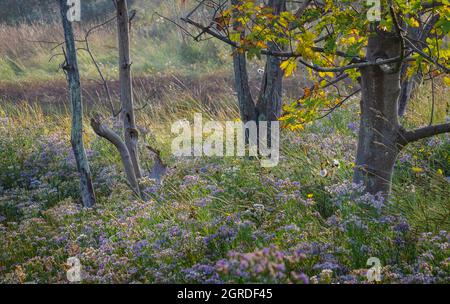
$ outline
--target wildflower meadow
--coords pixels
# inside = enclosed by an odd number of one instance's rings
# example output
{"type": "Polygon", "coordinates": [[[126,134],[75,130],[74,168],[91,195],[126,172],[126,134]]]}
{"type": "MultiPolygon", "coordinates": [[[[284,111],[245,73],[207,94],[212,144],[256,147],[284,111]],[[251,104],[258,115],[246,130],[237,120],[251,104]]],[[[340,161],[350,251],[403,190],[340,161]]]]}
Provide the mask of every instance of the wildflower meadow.
{"type": "MultiPolygon", "coordinates": [[[[0,23],[0,283],[5,284],[153,284],[450,284],[450,134],[445,132],[390,146],[376,135],[381,133],[393,140],[383,123],[391,117],[386,112],[371,117],[366,110],[382,103],[385,110],[393,90],[383,92],[398,74],[376,75],[390,60],[371,66],[370,58],[339,61],[334,53],[347,52],[355,59],[372,46],[361,27],[380,21],[384,31],[396,32],[388,7],[382,21],[352,19],[351,10],[335,1],[304,1],[304,14],[295,15],[299,4],[286,1],[231,1],[235,6],[217,8],[215,23],[198,30],[198,24],[208,24],[214,3],[186,17],[201,1],[112,1],[82,2],[81,21],[70,20],[76,44],[77,63],[70,64],[70,43],[68,27],[62,26],[58,1],[53,1],[38,16],[13,11],[6,13],[7,1],[0,1],[0,23]],[[256,128],[227,136],[227,123],[237,126],[257,118],[256,128]],[[82,176],[89,177],[94,204],[87,206],[82,176]],[[234,147],[235,140],[254,154],[226,153],[226,143],[234,147]],[[336,34],[333,44],[324,33],[334,13],[336,34]],[[75,65],[82,83],[78,94],[70,80],[75,65]],[[246,93],[253,93],[257,116],[247,109],[246,93]],[[296,56],[287,57],[289,42],[280,29],[290,33],[296,56]],[[174,139],[187,147],[183,153],[173,153],[174,139]],[[129,47],[116,32],[117,19],[120,33],[128,31],[129,47]],[[270,139],[263,142],[270,152],[264,155],[260,146],[263,132],[270,139]],[[77,94],[82,97],[80,117],[75,116],[77,94]],[[280,103],[276,120],[271,118],[279,96],[280,103]],[[345,82],[323,85],[347,74],[345,82]],[[297,57],[312,65],[294,66],[297,57]],[[127,18],[115,12],[125,4],[127,18]],[[371,88],[369,76],[383,82],[371,88]],[[205,146],[219,148],[219,153],[209,153],[205,146]],[[270,166],[261,165],[269,158],[276,159],[270,166]],[[239,20],[226,27],[227,18],[239,20]],[[89,172],[81,170],[80,164],[88,164],[89,172]],[[80,163],[80,145],[86,160],[80,163]],[[321,48],[325,49],[323,57],[314,53],[321,48]],[[382,186],[373,171],[383,176],[382,186]],[[45,15],[46,10],[54,9],[54,16],[45,15]],[[194,124],[201,113],[203,124],[194,124]],[[326,37],[313,36],[314,29],[326,37]],[[351,65],[342,72],[332,70],[351,65]],[[374,96],[367,106],[360,100],[367,100],[374,96]],[[277,52],[285,52],[277,62],[277,52]],[[195,153],[197,143],[203,153],[195,153]],[[277,2],[285,3],[279,12],[277,2]],[[190,26],[188,33],[179,27],[190,26]],[[393,176],[382,174],[389,169],[393,176]]],[[[409,77],[418,68],[423,79],[410,96],[398,131],[411,140],[414,128],[449,124],[448,41],[433,42],[448,35],[449,4],[428,8],[422,17],[408,19],[417,7],[399,0],[387,1],[402,30],[403,46],[409,77]],[[442,16],[428,39],[431,48],[418,49],[406,32],[436,15],[442,16]]],[[[34,1],[16,1],[14,5],[24,9],[34,1]]]]}

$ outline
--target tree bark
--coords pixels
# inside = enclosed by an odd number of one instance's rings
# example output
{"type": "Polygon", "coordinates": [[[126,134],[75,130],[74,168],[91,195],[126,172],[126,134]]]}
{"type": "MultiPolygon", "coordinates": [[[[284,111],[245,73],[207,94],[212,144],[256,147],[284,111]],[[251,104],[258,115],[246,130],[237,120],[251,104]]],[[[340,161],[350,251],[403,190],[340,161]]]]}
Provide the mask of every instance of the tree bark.
{"type": "MultiPolygon", "coordinates": [[[[354,177],[354,183],[362,183],[366,188],[366,192],[373,194],[382,193],[387,199],[390,195],[394,166],[399,153],[407,144],[429,137],[450,132],[450,123],[424,127],[409,131],[405,130],[399,123],[398,105],[401,88],[401,70],[399,62],[391,65],[386,65],[366,67],[361,69],[361,87],[362,91],[361,108],[361,124],[359,136],[354,177]]],[[[367,60],[371,61],[399,57],[401,53],[402,44],[397,34],[383,33],[373,33],[369,39],[367,50],[367,60]]]]}
{"type": "MultiPolygon", "coordinates": [[[[241,119],[244,124],[250,121],[256,121],[257,118],[255,108],[255,104],[250,90],[248,73],[247,68],[247,64],[246,53],[239,50],[233,47],[233,61],[235,84],[235,89],[237,94],[239,107],[240,111],[241,119]]],[[[245,31],[241,29],[240,30],[241,24],[235,20],[233,20],[233,29],[237,31],[245,31]]],[[[240,0],[231,0],[231,4],[235,5],[239,4],[240,0]]],[[[241,34],[242,38],[245,34],[242,32],[241,34]]]]}
{"type": "MultiPolygon", "coordinates": [[[[282,88],[283,72],[280,67],[281,61],[279,57],[268,56],[266,62],[265,70],[261,86],[260,95],[256,106],[257,118],[258,121],[277,121],[281,115],[282,103],[282,88]]],[[[269,48],[274,49],[271,45],[269,48]]]]}
{"type": "Polygon", "coordinates": [[[121,114],[123,119],[125,143],[129,152],[136,176],[139,180],[142,176],[139,159],[138,143],[139,133],[136,126],[135,119],[131,70],[130,47],[129,19],[127,1],[125,0],[117,0],[117,18],[118,34],[119,56],[119,69],[120,95],[122,110],[121,114]]]}
{"type": "MultiPolygon", "coordinates": [[[[400,132],[400,127],[398,119],[398,99],[400,92],[400,69],[396,67],[383,67],[374,66],[362,68],[361,73],[361,86],[362,90],[361,109],[361,120],[354,178],[354,183],[363,183],[368,193],[375,194],[380,192],[386,196],[390,195],[392,176],[395,162],[401,149],[399,142],[400,132]],[[386,68],[393,69],[387,72],[386,68]]],[[[378,33],[369,38],[367,50],[367,60],[385,59],[399,56],[401,49],[400,39],[391,35],[378,33]]]]}
{"type": "Polygon", "coordinates": [[[91,173],[83,142],[83,106],[82,102],[80,78],[78,67],[76,50],[72,25],[67,18],[68,5],[66,0],[60,0],[60,9],[65,38],[66,52],[66,62],[64,68],[67,74],[67,78],[69,87],[69,95],[71,103],[72,113],[71,143],[80,177],[80,183],[81,197],[83,206],[89,208],[94,206],[96,200],[92,182],[91,173]]]}
{"type": "MultiPolygon", "coordinates": [[[[243,124],[253,120],[258,124],[259,121],[267,121],[267,133],[269,136],[271,126],[270,122],[278,120],[281,115],[282,103],[282,88],[283,72],[280,67],[281,61],[279,57],[267,56],[264,74],[260,89],[260,94],[256,104],[251,94],[250,90],[246,59],[246,54],[242,53],[235,49],[233,53],[233,58],[235,82],[235,86],[238,98],[241,117],[243,124]]],[[[274,14],[279,14],[286,9],[286,0],[269,0],[267,6],[273,9],[274,14]]],[[[238,5],[240,0],[231,0],[232,5],[238,5]]],[[[236,21],[233,25],[236,31],[240,26],[236,21]]],[[[272,43],[269,48],[276,51],[276,46],[272,43]]],[[[270,147],[270,141],[267,146],[270,147]]],[[[259,143],[259,135],[257,140],[259,143]]]]}
{"type": "Polygon", "coordinates": [[[140,197],[140,191],[138,181],[135,172],[131,157],[128,149],[122,138],[107,126],[102,123],[99,117],[95,117],[91,119],[91,125],[95,133],[99,136],[104,138],[110,142],[115,146],[119,153],[122,161],[127,178],[129,184],[133,191],[140,197]]]}
{"type": "Polygon", "coordinates": [[[242,122],[246,123],[249,121],[256,121],[257,117],[256,116],[255,105],[250,91],[247,67],[246,53],[241,53],[235,49],[233,55],[234,74],[235,82],[235,86],[237,94],[240,112],[242,122]]]}
{"type": "MultiPolygon", "coordinates": [[[[419,71],[411,76],[409,79],[407,76],[407,71],[409,66],[409,62],[404,62],[402,66],[401,74],[402,80],[401,87],[401,91],[399,99],[399,107],[398,112],[399,116],[404,116],[406,112],[408,104],[411,99],[414,95],[416,91],[423,81],[424,75],[419,71]]],[[[435,25],[439,21],[440,15],[435,15],[429,19],[427,23],[423,24],[420,28],[407,28],[410,37],[412,38],[413,42],[418,42],[418,46],[421,47],[420,42],[425,43],[435,25]]]]}
{"type": "MultiPolygon", "coordinates": [[[[277,121],[281,117],[282,103],[282,86],[284,73],[280,67],[281,62],[281,58],[272,56],[267,56],[265,68],[259,98],[256,107],[257,122],[263,121],[267,121],[266,135],[270,135],[271,133],[272,122],[277,121]]],[[[268,0],[268,7],[272,8],[274,15],[279,15],[281,12],[286,11],[286,0],[268,0]]],[[[267,48],[271,51],[279,51],[279,47],[273,43],[269,43],[267,48]]],[[[267,147],[270,148],[272,144],[271,141],[271,136],[267,136],[267,147]]]]}
{"type": "Polygon", "coordinates": [[[422,73],[418,72],[413,75],[408,79],[407,76],[408,63],[403,63],[401,75],[402,75],[401,91],[399,99],[399,107],[398,112],[399,116],[404,116],[406,112],[409,102],[414,95],[417,89],[420,85],[422,83],[423,77],[422,73]]]}
{"type": "MultiPolygon", "coordinates": [[[[282,104],[282,88],[283,72],[280,67],[281,61],[280,57],[267,56],[265,70],[261,86],[261,90],[256,109],[258,116],[258,121],[267,121],[269,122],[278,120],[281,114],[282,104]]],[[[286,0],[269,0],[268,7],[272,7],[274,15],[278,15],[282,12],[286,10],[286,0]]],[[[269,43],[269,50],[274,51],[278,50],[276,45],[272,43],[269,43]]],[[[270,124],[268,124],[269,128],[270,130],[270,124]]]]}

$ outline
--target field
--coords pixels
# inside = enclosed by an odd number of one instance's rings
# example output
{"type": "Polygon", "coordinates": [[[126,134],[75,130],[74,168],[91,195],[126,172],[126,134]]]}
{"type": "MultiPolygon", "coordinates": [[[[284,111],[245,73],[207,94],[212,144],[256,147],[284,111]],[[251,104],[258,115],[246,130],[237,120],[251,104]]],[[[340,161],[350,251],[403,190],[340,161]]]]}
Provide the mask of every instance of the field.
{"type": "MultiPolygon", "coordinates": [[[[84,283],[365,283],[369,257],[379,258],[382,266],[382,283],[450,283],[450,135],[442,135],[407,146],[397,161],[391,198],[387,202],[381,197],[364,194],[360,186],[352,183],[359,116],[359,95],[325,119],[309,124],[304,131],[282,130],[280,165],[273,168],[261,168],[258,160],[246,158],[179,158],[172,156],[170,149],[174,135],[170,132],[172,122],[182,119],[192,121],[194,113],[202,113],[205,119],[230,122],[240,117],[233,85],[230,50],[215,41],[179,43],[180,33],[160,17],[149,25],[133,30],[132,51],[137,120],[141,135],[140,155],[147,172],[154,161],[145,146],[149,145],[160,150],[169,169],[160,188],[151,178],[141,180],[146,199],[138,199],[127,185],[118,153],[109,143],[95,135],[88,123],[94,112],[108,113],[106,98],[96,70],[87,54],[80,52],[79,56],[86,113],[84,138],[91,167],[98,203],[94,209],[85,209],[80,206],[78,175],[70,143],[70,110],[66,95],[67,84],[59,67],[62,57],[51,57],[61,51],[48,42],[63,38],[59,25],[24,24],[14,27],[0,24],[0,197],[0,283],[66,283],[67,259],[76,256],[81,260],[84,283]]],[[[118,103],[117,64],[114,26],[92,33],[90,44],[112,90],[114,103],[118,103]]],[[[403,122],[409,126],[425,125],[429,122],[431,90],[424,86],[411,103],[403,122]]],[[[448,120],[448,87],[438,82],[435,93],[435,122],[448,120]]],[[[286,99],[294,99],[308,82],[299,70],[295,76],[285,81],[286,99]]],[[[252,87],[255,91],[261,80],[258,70],[263,63],[251,61],[252,87]]],[[[109,124],[120,130],[119,121],[111,118],[109,124]]]]}

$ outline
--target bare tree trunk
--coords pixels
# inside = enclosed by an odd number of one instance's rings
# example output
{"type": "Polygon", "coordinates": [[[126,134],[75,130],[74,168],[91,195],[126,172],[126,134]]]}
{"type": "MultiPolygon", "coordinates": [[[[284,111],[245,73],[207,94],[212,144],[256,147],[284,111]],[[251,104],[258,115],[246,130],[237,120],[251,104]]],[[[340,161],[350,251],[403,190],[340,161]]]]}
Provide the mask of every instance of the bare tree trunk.
{"type": "Polygon", "coordinates": [[[256,116],[255,105],[250,91],[248,75],[247,68],[246,54],[238,52],[238,50],[234,50],[233,58],[234,68],[235,86],[237,93],[241,118],[242,122],[245,123],[249,121],[256,121],[257,117],[256,116]]]}
{"type": "Polygon", "coordinates": [[[96,134],[106,139],[114,145],[120,154],[121,158],[128,181],[130,186],[137,195],[140,196],[140,191],[138,181],[136,176],[131,158],[129,151],[121,137],[112,130],[107,126],[101,123],[100,117],[95,117],[91,119],[91,125],[96,134]]]}
{"type": "MultiPolygon", "coordinates": [[[[140,168],[138,146],[138,139],[139,135],[136,126],[134,112],[130,54],[130,45],[129,24],[130,20],[128,15],[127,0],[116,0],[118,27],[119,60],[120,78],[121,113],[124,126],[124,141],[121,136],[110,129],[107,125],[102,123],[100,117],[98,116],[91,119],[91,125],[97,135],[104,138],[114,145],[119,152],[127,179],[129,185],[136,194],[141,197],[143,193],[140,190],[138,179],[142,177],[142,172],[140,168]]],[[[155,178],[160,184],[168,167],[162,162],[158,151],[149,147],[155,154],[155,163],[149,175],[155,178]]]]}
{"type": "MultiPolygon", "coordinates": [[[[364,184],[367,192],[374,194],[381,192],[387,197],[391,190],[391,183],[394,165],[401,148],[399,143],[400,127],[398,120],[398,99],[400,92],[400,70],[396,67],[383,67],[374,66],[362,68],[361,86],[362,90],[361,111],[361,122],[354,178],[354,182],[364,184]]],[[[376,34],[369,39],[367,51],[367,60],[373,60],[399,56],[401,48],[399,38],[380,34],[376,34]]]]}
{"type": "MultiPolygon", "coordinates": [[[[250,90],[245,53],[234,50],[233,56],[235,83],[235,87],[237,92],[241,117],[241,120],[245,123],[249,121],[268,121],[268,127],[267,134],[270,134],[270,121],[277,121],[281,114],[282,102],[282,86],[283,72],[280,67],[281,61],[278,57],[267,56],[266,64],[262,83],[260,89],[260,95],[256,104],[252,97],[250,90]]],[[[269,0],[268,6],[272,8],[275,14],[279,14],[286,9],[286,0],[269,0]]],[[[240,0],[231,0],[232,5],[239,5],[240,0]]],[[[240,26],[236,21],[233,25],[236,31],[240,26]]],[[[276,46],[272,44],[271,49],[275,50],[276,46]]],[[[270,146],[270,141],[267,145],[270,146]]],[[[257,140],[259,141],[259,135],[257,140]]]]}
{"type": "Polygon", "coordinates": [[[133,95],[131,70],[130,47],[129,19],[127,1],[125,0],[117,0],[117,17],[118,33],[119,55],[119,69],[120,91],[120,96],[122,107],[122,115],[124,126],[124,133],[125,143],[129,152],[136,176],[139,180],[142,176],[139,159],[138,143],[139,133],[137,129],[135,121],[133,95]]]}
{"type": "MultiPolygon", "coordinates": [[[[269,122],[278,120],[281,114],[282,104],[282,88],[283,72],[280,67],[281,61],[280,57],[267,56],[266,64],[259,98],[257,104],[258,121],[267,121],[269,122]]],[[[272,7],[274,15],[278,15],[282,12],[286,10],[286,0],[269,0],[268,7],[272,7]]],[[[278,50],[277,46],[270,42],[269,46],[269,50],[275,51],[278,50]]],[[[270,124],[268,124],[268,128],[270,129],[270,124]]]]}
{"type": "Polygon", "coordinates": [[[72,114],[71,142],[80,178],[81,199],[84,207],[92,208],[95,204],[95,195],[93,187],[90,169],[83,142],[83,106],[82,102],[80,78],[78,67],[76,50],[72,25],[67,18],[68,7],[65,0],[60,0],[60,9],[65,38],[66,50],[66,61],[64,69],[67,73],[67,78],[69,86],[69,94],[71,102],[72,114]]]}
{"type": "MultiPolygon", "coordinates": [[[[281,117],[282,103],[282,86],[284,73],[280,67],[281,61],[280,57],[267,56],[265,68],[259,98],[256,107],[257,122],[266,121],[267,125],[266,134],[271,134],[272,122],[277,121],[281,117]]],[[[267,6],[273,9],[273,15],[278,15],[285,11],[286,11],[286,0],[269,0],[267,6]]],[[[280,47],[273,43],[269,43],[268,48],[272,51],[278,51],[280,47]]],[[[267,136],[267,147],[272,147],[271,136],[267,136]]]]}
{"type": "MultiPolygon", "coordinates": [[[[407,76],[407,72],[409,65],[408,61],[402,64],[401,77],[402,81],[401,86],[401,91],[399,99],[399,107],[398,112],[399,116],[403,116],[406,112],[408,104],[411,99],[414,95],[417,89],[421,84],[423,80],[424,75],[419,71],[411,76],[409,79],[407,76]]],[[[418,41],[421,48],[420,42],[425,43],[435,25],[439,21],[440,15],[436,15],[428,19],[428,21],[419,28],[408,28],[407,30],[411,38],[414,42],[418,41]]]]}
{"type": "Polygon", "coordinates": [[[398,112],[399,116],[404,116],[406,112],[408,104],[410,100],[414,95],[417,89],[420,85],[422,83],[423,77],[422,73],[418,72],[413,75],[408,79],[406,73],[407,75],[408,64],[404,63],[402,67],[402,71],[401,73],[402,77],[401,90],[399,101],[399,107],[398,112]]]}
{"type": "Polygon", "coordinates": [[[277,121],[281,115],[282,103],[282,88],[283,72],[280,67],[281,62],[280,58],[269,56],[267,58],[263,80],[261,86],[261,90],[257,105],[258,121],[277,121]]]}
{"type": "MultiPolygon", "coordinates": [[[[241,52],[237,49],[233,49],[233,63],[234,69],[235,87],[238,99],[239,106],[242,123],[246,123],[250,121],[256,121],[257,118],[255,108],[255,104],[250,91],[249,80],[247,68],[247,61],[245,52],[241,52]]],[[[233,22],[233,26],[234,30],[239,31],[241,26],[234,18],[233,22]]],[[[231,0],[231,4],[235,5],[239,4],[240,0],[231,0]]],[[[244,36],[243,31],[240,36],[244,36]]]]}

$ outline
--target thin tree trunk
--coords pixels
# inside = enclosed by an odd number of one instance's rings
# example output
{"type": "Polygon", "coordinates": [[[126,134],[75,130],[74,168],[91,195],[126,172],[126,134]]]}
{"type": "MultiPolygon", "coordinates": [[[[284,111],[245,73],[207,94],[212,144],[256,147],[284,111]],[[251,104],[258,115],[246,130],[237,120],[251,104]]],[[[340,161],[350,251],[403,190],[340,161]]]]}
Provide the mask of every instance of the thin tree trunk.
{"type": "MultiPolygon", "coordinates": [[[[269,122],[278,120],[281,114],[282,104],[282,88],[283,72],[280,67],[281,61],[280,57],[267,56],[266,65],[261,87],[260,95],[257,104],[258,121],[267,121],[269,122]]],[[[272,7],[274,15],[278,15],[282,12],[286,10],[286,0],[269,0],[268,7],[272,7]]],[[[269,50],[275,51],[279,49],[273,43],[269,43],[269,50]]],[[[269,128],[270,130],[270,124],[268,124],[269,128]]]]}
{"type": "Polygon", "coordinates": [[[91,125],[95,133],[100,136],[104,138],[110,142],[115,146],[119,153],[121,157],[122,163],[130,186],[137,195],[140,196],[140,191],[139,186],[129,151],[121,137],[112,130],[107,126],[102,123],[99,117],[93,117],[91,120],[91,125]]]}
{"type": "Polygon", "coordinates": [[[247,67],[246,53],[241,53],[237,50],[234,50],[233,57],[234,68],[235,84],[238,100],[242,123],[246,123],[249,121],[256,121],[257,118],[256,115],[255,105],[250,91],[247,67]]]}
{"type": "MultiPolygon", "coordinates": [[[[267,128],[266,133],[267,135],[271,134],[272,122],[277,121],[281,115],[282,105],[282,86],[284,73],[280,67],[281,61],[280,57],[267,56],[264,74],[261,86],[261,89],[258,101],[256,105],[257,122],[263,121],[267,121],[267,128]]],[[[286,0],[269,0],[269,1],[267,6],[273,9],[273,14],[278,15],[285,11],[286,11],[286,0]]],[[[272,51],[279,51],[279,47],[273,43],[269,43],[268,48],[272,51]]],[[[271,136],[267,136],[267,147],[270,148],[272,144],[271,141],[271,136]]]]}
{"type": "MultiPolygon", "coordinates": [[[[398,99],[400,92],[400,70],[394,67],[392,71],[388,72],[381,67],[374,66],[361,69],[361,86],[362,90],[361,111],[361,121],[354,179],[354,183],[363,183],[368,193],[375,194],[380,192],[387,197],[390,193],[394,165],[401,148],[399,143],[400,127],[398,120],[398,99]]],[[[368,44],[367,53],[368,60],[375,60],[379,58],[391,58],[399,55],[401,50],[399,39],[391,36],[384,37],[378,34],[371,37],[368,44]]]]}
{"type": "MultiPolygon", "coordinates": [[[[250,91],[249,80],[247,68],[247,64],[246,53],[241,51],[237,49],[233,49],[233,63],[234,69],[235,87],[238,99],[239,106],[242,123],[246,123],[250,121],[256,121],[257,118],[255,108],[255,104],[250,91]]],[[[233,27],[235,31],[242,31],[241,35],[243,38],[245,30],[242,27],[242,25],[233,18],[233,27]]],[[[240,0],[231,0],[231,4],[235,5],[239,4],[240,0]]]]}
{"type": "MultiPolygon", "coordinates": [[[[399,107],[398,112],[399,116],[404,116],[406,112],[408,104],[411,99],[423,81],[423,74],[419,71],[411,76],[409,79],[407,76],[407,72],[409,65],[408,61],[402,64],[401,78],[402,80],[401,87],[401,91],[399,99],[399,107]]],[[[420,42],[425,43],[435,25],[439,21],[440,15],[435,15],[429,19],[427,23],[423,24],[420,28],[408,28],[407,30],[412,40],[420,42]]],[[[417,45],[421,46],[420,43],[417,45]]]]}
{"type": "Polygon", "coordinates": [[[67,18],[68,7],[65,0],[60,0],[60,9],[64,31],[66,50],[66,61],[64,69],[67,73],[67,78],[69,86],[69,96],[71,101],[72,115],[71,142],[80,178],[81,199],[84,206],[89,208],[94,206],[95,202],[95,195],[93,187],[90,169],[83,142],[83,106],[82,102],[80,78],[78,67],[76,50],[72,25],[67,18]]]}
{"type": "Polygon", "coordinates": [[[136,176],[139,180],[142,176],[139,159],[138,143],[139,133],[137,129],[135,121],[133,95],[131,70],[130,47],[129,19],[127,1],[125,0],[117,0],[117,15],[118,33],[119,55],[119,69],[120,91],[120,96],[122,107],[122,115],[124,126],[124,133],[125,143],[128,149],[133,165],[136,176]]]}
{"type": "Polygon", "coordinates": [[[401,75],[402,75],[401,91],[399,99],[399,107],[398,112],[399,116],[404,116],[406,112],[409,102],[414,95],[417,89],[420,85],[422,83],[423,77],[422,73],[418,72],[413,75],[409,78],[407,76],[408,63],[403,63],[401,75]]]}

